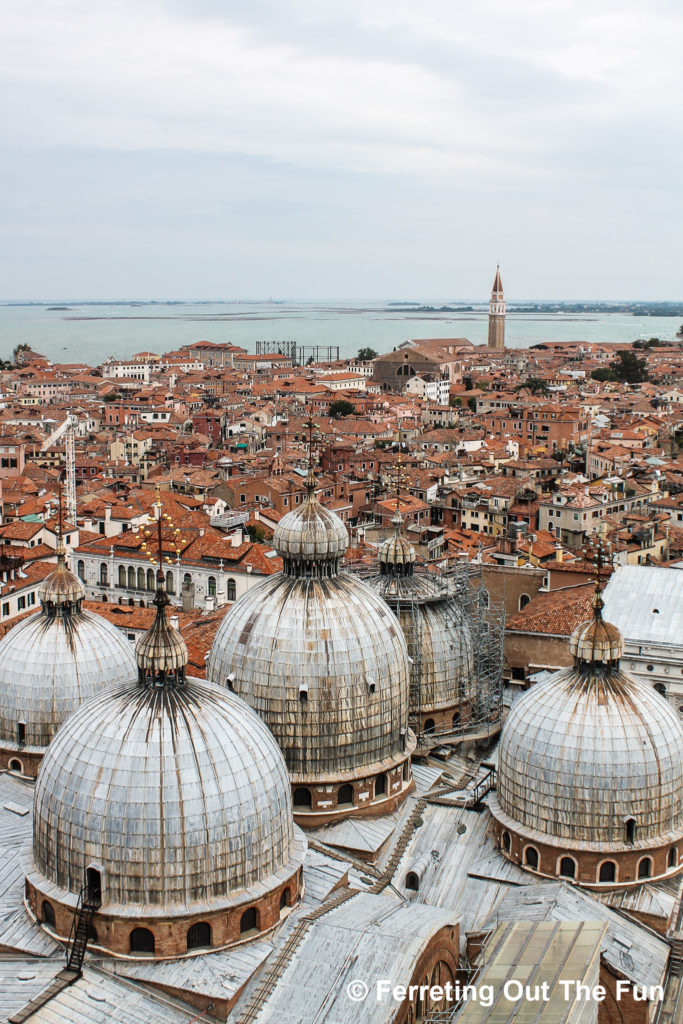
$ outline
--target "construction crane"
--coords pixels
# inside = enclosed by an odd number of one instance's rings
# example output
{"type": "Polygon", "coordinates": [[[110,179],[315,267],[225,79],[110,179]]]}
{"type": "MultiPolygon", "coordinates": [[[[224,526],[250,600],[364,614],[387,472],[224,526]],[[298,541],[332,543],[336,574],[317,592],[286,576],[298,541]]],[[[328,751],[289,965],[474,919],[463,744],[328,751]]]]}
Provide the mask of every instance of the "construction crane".
{"type": "Polygon", "coordinates": [[[41,452],[45,452],[64,437],[65,441],[65,467],[66,473],[65,490],[67,518],[70,524],[76,525],[77,510],[75,474],[75,432],[78,421],[77,417],[69,411],[65,419],[41,446],[41,452]]]}

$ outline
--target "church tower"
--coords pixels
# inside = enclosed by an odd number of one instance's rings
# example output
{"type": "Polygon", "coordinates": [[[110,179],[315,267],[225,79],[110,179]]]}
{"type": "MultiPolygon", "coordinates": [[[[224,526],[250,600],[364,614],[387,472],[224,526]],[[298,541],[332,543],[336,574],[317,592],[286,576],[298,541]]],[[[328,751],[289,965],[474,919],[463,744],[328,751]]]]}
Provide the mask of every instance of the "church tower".
{"type": "Polygon", "coordinates": [[[505,303],[499,267],[498,265],[493,285],[489,309],[488,342],[488,347],[496,351],[504,351],[505,345],[505,303]]]}

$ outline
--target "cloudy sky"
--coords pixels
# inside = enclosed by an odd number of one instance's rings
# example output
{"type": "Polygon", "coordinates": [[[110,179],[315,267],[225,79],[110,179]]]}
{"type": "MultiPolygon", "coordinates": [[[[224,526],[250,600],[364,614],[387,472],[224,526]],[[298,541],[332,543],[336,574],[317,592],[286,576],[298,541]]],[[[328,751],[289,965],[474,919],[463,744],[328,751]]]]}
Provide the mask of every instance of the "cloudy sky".
{"type": "Polygon", "coordinates": [[[683,298],[683,73],[683,17],[679,0],[349,0],[27,0],[4,0],[0,46],[0,212],[3,240],[0,256],[0,298],[474,298],[486,295],[499,259],[508,298],[683,298]]]}

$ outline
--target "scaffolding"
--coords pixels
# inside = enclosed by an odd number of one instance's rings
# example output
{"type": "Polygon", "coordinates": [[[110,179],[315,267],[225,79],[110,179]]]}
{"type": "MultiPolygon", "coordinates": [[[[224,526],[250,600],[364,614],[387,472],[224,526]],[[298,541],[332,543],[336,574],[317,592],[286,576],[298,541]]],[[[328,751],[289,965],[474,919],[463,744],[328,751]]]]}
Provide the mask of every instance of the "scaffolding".
{"type": "Polygon", "coordinates": [[[340,346],[328,345],[300,345],[294,340],[289,339],[280,341],[256,340],[256,355],[269,355],[275,352],[292,359],[293,365],[304,365],[309,359],[314,363],[339,361],[340,346]]]}
{"type": "Polygon", "coordinates": [[[402,624],[410,660],[410,726],[418,738],[418,750],[467,741],[485,741],[498,733],[502,724],[503,702],[503,659],[505,616],[503,604],[492,602],[483,582],[481,566],[461,559],[452,559],[446,562],[423,562],[415,564],[412,578],[396,581],[391,590],[378,582],[394,578],[378,576],[377,565],[350,564],[346,568],[360,576],[382,596],[402,624]],[[460,711],[460,721],[424,731],[422,717],[424,656],[421,605],[436,601],[446,602],[447,629],[455,634],[466,625],[471,635],[472,657],[471,676],[466,680],[459,680],[456,698],[460,711]]]}

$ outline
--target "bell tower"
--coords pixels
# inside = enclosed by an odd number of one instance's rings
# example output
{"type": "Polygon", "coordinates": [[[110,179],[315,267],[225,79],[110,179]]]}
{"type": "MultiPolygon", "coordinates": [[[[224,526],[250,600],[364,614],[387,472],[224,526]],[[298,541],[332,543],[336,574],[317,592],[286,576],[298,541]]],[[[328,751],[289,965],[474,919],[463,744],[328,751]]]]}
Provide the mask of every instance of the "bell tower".
{"type": "Polygon", "coordinates": [[[488,347],[496,351],[505,351],[505,304],[499,266],[497,266],[489,307],[488,342],[488,347]]]}

